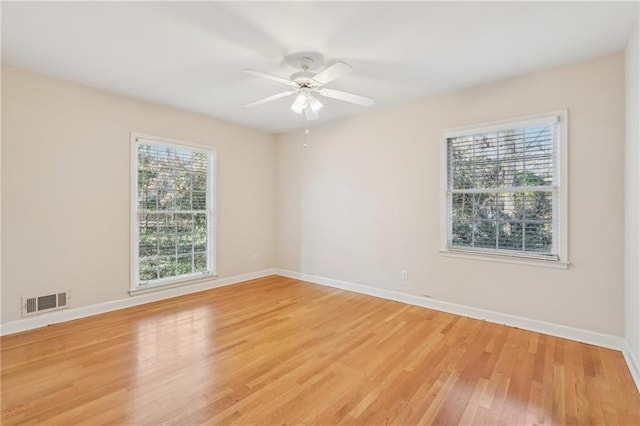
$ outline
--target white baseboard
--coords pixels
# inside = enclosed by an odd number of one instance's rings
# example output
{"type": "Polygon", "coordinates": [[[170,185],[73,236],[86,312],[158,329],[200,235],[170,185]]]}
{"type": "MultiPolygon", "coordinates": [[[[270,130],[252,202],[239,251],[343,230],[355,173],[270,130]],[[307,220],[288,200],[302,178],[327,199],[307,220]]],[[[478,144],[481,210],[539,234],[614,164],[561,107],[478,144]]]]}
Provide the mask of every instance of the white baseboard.
{"type": "Polygon", "coordinates": [[[627,340],[625,339],[623,342],[623,348],[622,352],[629,369],[632,377],[634,381],[639,392],[640,392],[640,363],[636,357],[635,357],[627,340]]]}
{"type": "Polygon", "coordinates": [[[562,338],[621,351],[623,347],[623,339],[619,337],[542,321],[468,306],[438,300],[431,298],[358,284],[286,270],[276,269],[276,274],[286,277],[363,294],[436,310],[508,326],[514,327],[562,338]]]}
{"type": "Polygon", "coordinates": [[[7,335],[68,321],[135,306],[184,295],[220,287],[231,285],[254,279],[261,278],[275,274],[275,268],[211,280],[203,281],[198,283],[149,293],[140,294],[126,298],[93,305],[67,309],[5,323],[0,326],[0,335],[7,335]]]}

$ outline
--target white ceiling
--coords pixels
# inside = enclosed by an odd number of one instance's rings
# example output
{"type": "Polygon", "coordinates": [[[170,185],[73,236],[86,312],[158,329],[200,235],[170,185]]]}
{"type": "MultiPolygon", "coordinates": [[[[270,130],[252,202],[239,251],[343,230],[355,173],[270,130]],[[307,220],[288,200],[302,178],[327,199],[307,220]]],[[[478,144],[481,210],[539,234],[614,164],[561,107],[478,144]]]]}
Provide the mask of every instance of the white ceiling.
{"type": "MultiPolygon", "coordinates": [[[[289,110],[292,98],[285,98],[248,110],[243,104],[282,91],[286,86],[242,73],[242,68],[251,68],[286,77],[296,70],[284,64],[283,56],[298,51],[319,51],[325,56],[325,67],[338,60],[348,62],[355,71],[326,86],[375,98],[374,109],[418,97],[484,83],[623,50],[638,16],[638,2],[191,2],[2,2],[2,63],[126,95],[167,104],[274,133],[303,127],[303,118],[289,110]]],[[[365,108],[324,98],[319,123],[363,112],[365,108]]]]}

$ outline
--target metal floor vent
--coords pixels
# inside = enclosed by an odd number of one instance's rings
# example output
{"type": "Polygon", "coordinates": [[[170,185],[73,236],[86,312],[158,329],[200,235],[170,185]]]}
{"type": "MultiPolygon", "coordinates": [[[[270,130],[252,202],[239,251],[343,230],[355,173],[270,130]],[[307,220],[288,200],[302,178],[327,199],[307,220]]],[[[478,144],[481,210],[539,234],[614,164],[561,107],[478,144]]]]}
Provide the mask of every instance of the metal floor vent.
{"type": "Polygon", "coordinates": [[[27,316],[49,311],[67,308],[68,306],[69,293],[67,290],[66,292],[56,293],[36,297],[24,298],[22,300],[22,312],[23,316],[27,316]]]}

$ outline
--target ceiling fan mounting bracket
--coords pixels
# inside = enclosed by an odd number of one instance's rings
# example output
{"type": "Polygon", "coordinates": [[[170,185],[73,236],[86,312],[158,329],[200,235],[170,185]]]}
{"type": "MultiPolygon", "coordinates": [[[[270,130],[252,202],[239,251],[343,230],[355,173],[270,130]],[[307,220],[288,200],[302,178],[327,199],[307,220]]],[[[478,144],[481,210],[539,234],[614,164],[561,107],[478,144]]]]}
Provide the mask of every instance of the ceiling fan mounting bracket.
{"type": "Polygon", "coordinates": [[[308,71],[312,70],[317,69],[323,64],[323,57],[321,53],[315,52],[297,52],[285,56],[284,61],[287,65],[297,69],[301,69],[304,71],[308,71]]]}

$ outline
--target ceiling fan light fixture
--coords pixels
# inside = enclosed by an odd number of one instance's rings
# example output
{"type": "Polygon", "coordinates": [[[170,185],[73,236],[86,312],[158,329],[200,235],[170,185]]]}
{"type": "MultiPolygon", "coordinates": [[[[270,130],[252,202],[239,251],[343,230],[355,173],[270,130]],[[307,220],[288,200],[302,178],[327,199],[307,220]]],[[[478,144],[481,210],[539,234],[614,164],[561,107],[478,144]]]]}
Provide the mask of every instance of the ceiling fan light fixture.
{"type": "Polygon", "coordinates": [[[301,94],[298,95],[293,103],[290,108],[295,112],[301,115],[303,111],[307,105],[307,100],[305,95],[301,93],[301,94]]]}
{"type": "Polygon", "coordinates": [[[323,107],[323,104],[316,98],[308,93],[303,93],[298,94],[298,95],[293,103],[290,108],[295,112],[299,114],[302,114],[304,110],[308,108],[315,114],[323,107]]]}
{"type": "Polygon", "coordinates": [[[307,101],[309,106],[314,113],[317,113],[323,106],[323,105],[318,99],[314,97],[309,95],[307,98],[307,101]]]}

